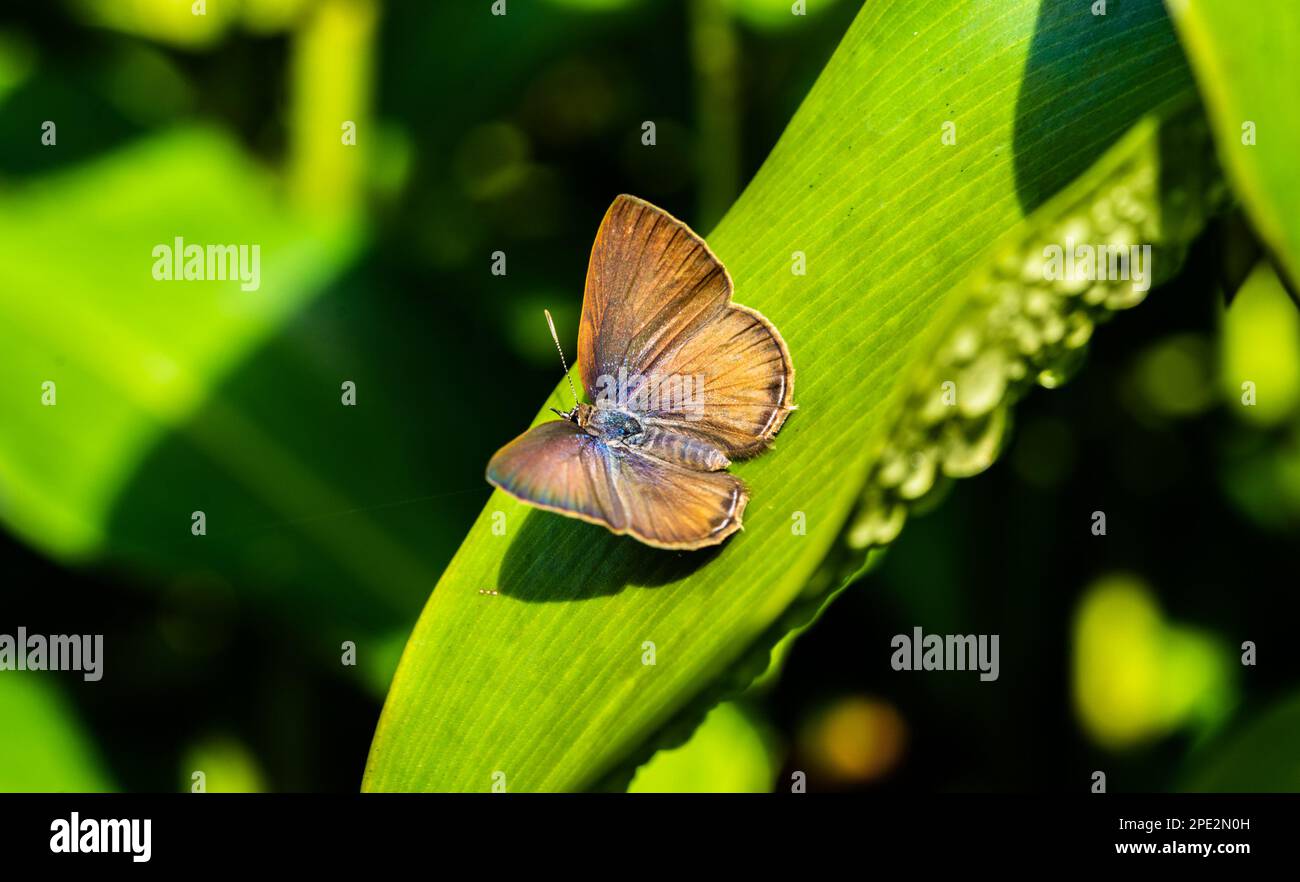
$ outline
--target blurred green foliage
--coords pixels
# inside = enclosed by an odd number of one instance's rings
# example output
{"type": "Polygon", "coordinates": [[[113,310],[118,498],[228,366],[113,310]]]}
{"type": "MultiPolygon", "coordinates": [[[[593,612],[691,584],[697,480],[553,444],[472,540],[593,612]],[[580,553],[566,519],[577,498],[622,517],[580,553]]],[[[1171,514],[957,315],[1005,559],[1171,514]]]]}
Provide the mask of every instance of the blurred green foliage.
{"type": "Polygon", "coordinates": [[[1294,284],[1300,277],[1300,177],[1295,172],[1295,158],[1300,152],[1300,128],[1293,113],[1300,81],[1300,6],[1289,0],[1258,0],[1250,5],[1223,0],[1168,0],[1167,4],[1197,78],[1214,131],[1219,156],[1266,249],[1276,258],[1294,284]]]}
{"type": "Polygon", "coordinates": [[[10,671],[0,678],[0,769],[0,783],[5,791],[99,792],[116,789],[105,771],[93,740],[49,676],[31,672],[17,673],[10,671]]]}
{"type": "Polygon", "coordinates": [[[1084,727],[1095,740],[1112,749],[1126,748],[1160,737],[1194,720],[1203,727],[1216,725],[1227,715],[1232,667],[1238,660],[1208,635],[1164,622],[1147,585],[1129,575],[1110,575],[1089,586],[1076,616],[1073,653],[1075,702],[1084,727]]]}
{"type": "Polygon", "coordinates": [[[1294,417],[1300,404],[1300,315],[1271,268],[1261,262],[1248,278],[1229,309],[1224,312],[1222,323],[1222,354],[1221,387],[1226,401],[1241,420],[1266,426],[1277,426],[1294,417]],[[1253,390],[1255,404],[1240,406],[1253,390]]]}

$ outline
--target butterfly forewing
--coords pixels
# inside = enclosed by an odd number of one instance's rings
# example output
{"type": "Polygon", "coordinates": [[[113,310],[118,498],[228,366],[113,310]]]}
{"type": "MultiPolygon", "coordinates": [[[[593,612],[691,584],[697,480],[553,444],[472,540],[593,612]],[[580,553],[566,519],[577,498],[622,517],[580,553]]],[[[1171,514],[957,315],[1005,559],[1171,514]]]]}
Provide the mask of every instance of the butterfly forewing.
{"type": "Polygon", "coordinates": [[[626,521],[610,478],[611,459],[607,445],[570,421],[556,420],[535,426],[499,450],[488,463],[487,476],[490,483],[525,501],[543,508],[620,529],[626,521]]]}
{"type": "Polygon", "coordinates": [[[700,238],[674,217],[642,200],[619,195],[605,216],[592,249],[585,292],[578,353],[584,387],[593,401],[611,387],[618,391],[617,405],[647,416],[675,431],[712,442],[733,457],[761,453],[793,407],[793,368],[786,346],[775,328],[756,311],[731,304],[732,284],[725,269],[700,238]],[[654,393],[637,396],[649,385],[654,393]]]}

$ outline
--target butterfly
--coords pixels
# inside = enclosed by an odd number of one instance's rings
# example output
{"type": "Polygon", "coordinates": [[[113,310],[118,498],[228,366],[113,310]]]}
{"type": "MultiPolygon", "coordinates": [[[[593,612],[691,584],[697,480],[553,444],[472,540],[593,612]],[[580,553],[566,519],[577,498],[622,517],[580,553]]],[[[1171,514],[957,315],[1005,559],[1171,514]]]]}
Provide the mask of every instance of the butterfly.
{"type": "MultiPolygon", "coordinates": [[[[551,408],[561,419],[536,425],[500,449],[487,464],[487,481],[531,506],[600,525],[653,547],[695,549],[718,544],[740,529],[749,491],[739,479],[725,471],[733,459],[763,454],[793,409],[794,370],[788,348],[775,327],[757,311],[732,303],[732,280],[722,263],[686,224],[644,200],[622,194],[613,201],[598,230],[589,260],[578,341],[578,371],[589,403],[578,401],[566,412],[551,408]]],[[[563,352],[548,311],[546,316],[563,364],[563,352]]]]}

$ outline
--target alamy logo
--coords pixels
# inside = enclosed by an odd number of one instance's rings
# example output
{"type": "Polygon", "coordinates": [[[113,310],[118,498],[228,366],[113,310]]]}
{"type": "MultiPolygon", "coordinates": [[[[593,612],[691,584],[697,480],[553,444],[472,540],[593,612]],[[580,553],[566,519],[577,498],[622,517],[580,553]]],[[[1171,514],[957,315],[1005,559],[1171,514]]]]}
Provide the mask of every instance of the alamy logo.
{"type": "Polygon", "coordinates": [[[922,627],[916,626],[911,635],[901,634],[893,636],[891,644],[895,651],[891,658],[891,667],[897,671],[956,671],[979,670],[981,682],[996,681],[999,675],[999,635],[951,635],[923,634],[922,627]]]}
{"type": "Polygon", "coordinates": [[[0,670],[35,671],[82,671],[84,680],[93,682],[102,679],[103,635],[52,635],[28,634],[26,628],[18,627],[16,635],[0,634],[0,670]]]}
{"type": "Polygon", "coordinates": [[[260,245],[211,245],[185,244],[183,237],[177,236],[171,245],[164,243],[156,245],[151,252],[155,260],[152,270],[153,278],[160,281],[184,280],[191,281],[238,280],[243,291],[256,291],[260,286],[260,245]]]}
{"type": "Polygon", "coordinates": [[[701,374],[661,374],[655,371],[648,375],[629,375],[626,367],[620,367],[617,375],[603,374],[596,378],[595,403],[599,407],[642,413],[680,413],[686,420],[696,421],[703,418],[705,376],[701,374]]]}
{"type": "Polygon", "coordinates": [[[151,819],[82,819],[78,812],[72,812],[69,819],[55,819],[50,826],[51,833],[50,847],[51,853],[130,853],[134,862],[149,862],[151,855],[151,819]]]}
{"type": "Polygon", "coordinates": [[[1043,268],[1044,279],[1048,281],[1132,281],[1134,290],[1144,292],[1150,289],[1151,248],[1149,244],[1124,246],[1118,245],[1075,243],[1074,239],[1067,237],[1065,247],[1053,243],[1044,248],[1043,255],[1046,261],[1043,268]]]}

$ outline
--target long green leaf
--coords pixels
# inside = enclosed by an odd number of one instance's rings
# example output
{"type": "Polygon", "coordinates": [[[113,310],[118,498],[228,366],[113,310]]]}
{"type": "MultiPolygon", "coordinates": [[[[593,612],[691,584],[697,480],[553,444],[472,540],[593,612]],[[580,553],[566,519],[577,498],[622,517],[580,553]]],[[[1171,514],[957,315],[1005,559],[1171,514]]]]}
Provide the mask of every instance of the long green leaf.
{"type": "MultiPolygon", "coordinates": [[[[743,683],[761,668],[771,645],[862,566],[862,549],[885,538],[843,532],[888,441],[913,408],[914,389],[971,302],[987,314],[984,275],[994,244],[1011,234],[1021,247],[1040,242],[1048,221],[1024,219],[1039,206],[1061,224],[1118,173],[1124,190],[1150,218],[1111,234],[1185,244],[1199,211],[1183,226],[1170,225],[1161,209],[1163,167],[1156,118],[1135,130],[1093,181],[1061,203],[1050,200],[1145,114],[1191,98],[1190,76],[1159,4],[1127,2],[1107,17],[1091,17],[1086,4],[929,2],[868,3],[757,177],[708,239],[736,281],[737,300],[771,317],[788,341],[798,374],[794,396],[800,405],[769,454],[733,468],[753,489],[745,530],[716,553],[665,554],[494,495],[436,588],[406,648],[374,740],[365,789],[554,790],[620,785],[652,748],[682,739],[720,692],[743,683]],[[807,257],[807,275],[791,272],[796,251],[807,257]],[[943,143],[948,122],[955,126],[956,144],[943,143]]],[[[1110,288],[1113,309],[1135,300],[1110,288]]]]}
{"type": "Polygon", "coordinates": [[[60,691],[60,685],[53,674],[7,671],[0,679],[0,718],[6,722],[0,729],[0,792],[101,792],[116,789],[93,747],[93,740],[60,691]]]}
{"type": "Polygon", "coordinates": [[[1207,107],[1218,152],[1234,190],[1244,204],[1256,231],[1282,265],[1294,286],[1300,278],[1300,175],[1297,171],[1297,159],[1300,155],[1300,122],[1295,111],[1300,100],[1300,5],[1291,0],[1166,0],[1207,107]]]}

